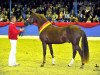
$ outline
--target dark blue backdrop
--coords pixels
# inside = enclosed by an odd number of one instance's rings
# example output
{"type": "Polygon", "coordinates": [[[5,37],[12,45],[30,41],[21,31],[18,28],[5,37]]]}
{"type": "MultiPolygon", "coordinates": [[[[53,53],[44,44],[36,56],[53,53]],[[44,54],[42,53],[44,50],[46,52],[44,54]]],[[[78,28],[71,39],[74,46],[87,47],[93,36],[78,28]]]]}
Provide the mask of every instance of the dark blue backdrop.
{"type": "MultiPolygon", "coordinates": [[[[96,26],[92,28],[86,28],[80,27],[81,29],[85,31],[87,36],[100,36],[100,25],[96,26]]],[[[38,36],[39,35],[38,28],[38,27],[34,25],[31,25],[24,27],[25,28],[24,35],[29,35],[38,36]]],[[[8,33],[8,24],[7,26],[1,27],[0,28],[0,35],[7,35],[8,33]]],[[[17,28],[19,28],[18,26],[17,28]]]]}

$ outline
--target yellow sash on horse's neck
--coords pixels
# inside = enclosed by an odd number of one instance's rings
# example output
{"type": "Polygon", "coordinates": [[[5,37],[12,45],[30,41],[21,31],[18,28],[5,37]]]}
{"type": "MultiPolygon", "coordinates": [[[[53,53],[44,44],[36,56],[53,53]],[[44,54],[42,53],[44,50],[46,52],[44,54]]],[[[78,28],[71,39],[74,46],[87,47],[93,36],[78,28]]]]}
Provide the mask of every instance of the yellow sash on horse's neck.
{"type": "Polygon", "coordinates": [[[41,33],[44,29],[50,25],[51,25],[51,22],[49,21],[45,22],[39,29],[39,33],[41,34],[41,33]]]}

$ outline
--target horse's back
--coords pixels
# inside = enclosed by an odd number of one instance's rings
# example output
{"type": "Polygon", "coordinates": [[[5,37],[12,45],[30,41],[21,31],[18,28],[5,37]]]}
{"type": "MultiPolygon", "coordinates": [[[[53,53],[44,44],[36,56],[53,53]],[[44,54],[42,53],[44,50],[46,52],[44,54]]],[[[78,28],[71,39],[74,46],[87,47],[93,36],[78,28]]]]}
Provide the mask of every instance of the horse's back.
{"type": "Polygon", "coordinates": [[[81,33],[82,30],[76,25],[68,25],[67,27],[66,25],[66,30],[73,33],[77,33],[77,34],[81,33]]]}

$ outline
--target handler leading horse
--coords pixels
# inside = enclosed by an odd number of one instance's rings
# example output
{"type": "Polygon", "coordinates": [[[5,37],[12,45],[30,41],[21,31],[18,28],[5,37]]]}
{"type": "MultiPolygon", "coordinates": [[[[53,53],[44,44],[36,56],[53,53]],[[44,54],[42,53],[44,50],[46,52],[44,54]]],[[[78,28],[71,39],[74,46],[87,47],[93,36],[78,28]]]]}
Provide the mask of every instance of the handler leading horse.
{"type": "Polygon", "coordinates": [[[32,14],[29,19],[29,20],[24,23],[26,24],[28,23],[33,24],[33,22],[36,22],[39,30],[40,35],[39,33],[39,35],[41,42],[42,40],[43,52],[43,64],[42,62],[41,67],[43,67],[46,61],[46,45],[48,45],[50,50],[51,56],[52,54],[52,64],[55,64],[55,61],[53,51],[52,44],[61,44],[67,42],[72,44],[73,52],[73,56],[69,64],[67,65],[70,66],[73,64],[77,51],[78,51],[79,55],[80,53],[81,61],[82,63],[81,68],[83,68],[83,66],[89,59],[89,54],[88,43],[87,38],[85,32],[78,27],[79,26],[73,25],[69,25],[65,27],[58,27],[51,24],[51,22],[50,22],[46,19],[44,15],[35,13],[32,13],[32,14]],[[80,39],[82,44],[82,48],[80,48],[79,43],[80,39]],[[83,39],[81,41],[80,37],[81,38],[83,39]]]}

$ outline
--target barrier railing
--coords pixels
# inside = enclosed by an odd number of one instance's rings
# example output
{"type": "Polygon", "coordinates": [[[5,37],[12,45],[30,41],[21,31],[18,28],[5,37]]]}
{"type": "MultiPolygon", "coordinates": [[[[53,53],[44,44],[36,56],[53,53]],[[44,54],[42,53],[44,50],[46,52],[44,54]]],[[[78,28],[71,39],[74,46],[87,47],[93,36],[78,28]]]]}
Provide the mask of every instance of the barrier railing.
{"type": "MultiPolygon", "coordinates": [[[[96,27],[94,26],[100,25],[100,22],[90,22],[92,23],[86,22],[52,22],[53,25],[60,26],[60,27],[70,25],[77,25],[87,28],[96,27]]],[[[15,22],[16,26],[23,27],[24,25],[25,27],[24,22],[16,22],[16,24],[15,22]]],[[[2,27],[10,24],[8,23],[10,22],[0,22],[0,27],[2,27]]],[[[36,24],[36,23],[35,22],[35,24],[36,24]]]]}

